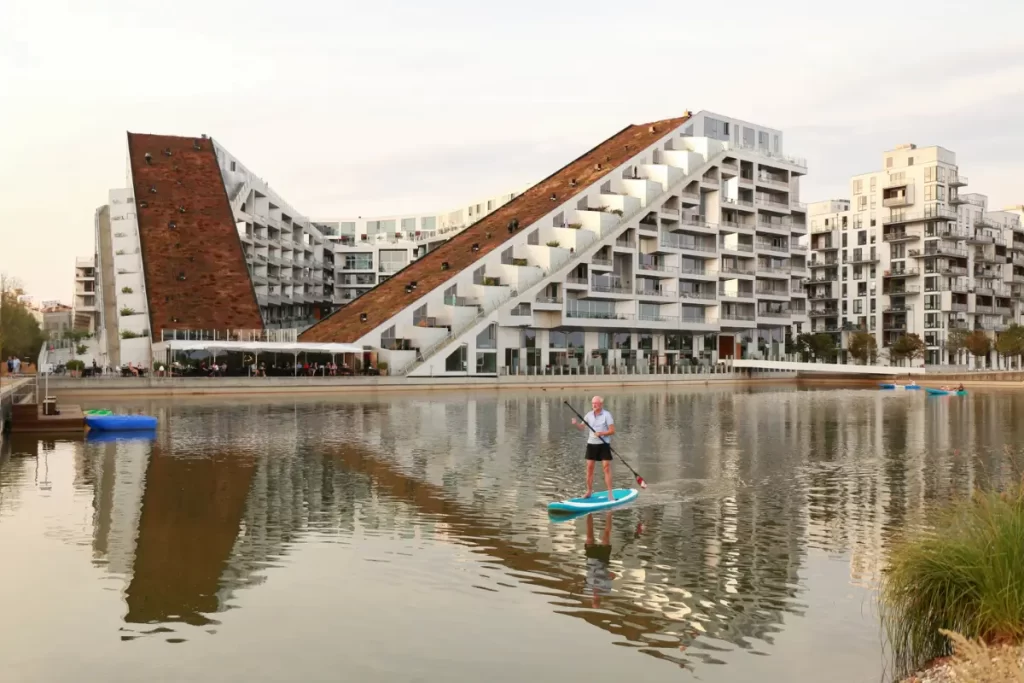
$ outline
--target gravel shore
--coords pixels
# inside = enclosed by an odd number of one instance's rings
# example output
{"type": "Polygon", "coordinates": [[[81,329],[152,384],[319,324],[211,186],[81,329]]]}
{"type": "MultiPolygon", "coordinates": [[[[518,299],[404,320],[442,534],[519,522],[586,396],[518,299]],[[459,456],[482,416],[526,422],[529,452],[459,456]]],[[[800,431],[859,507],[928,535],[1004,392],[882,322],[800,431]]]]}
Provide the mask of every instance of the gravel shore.
{"type": "Polygon", "coordinates": [[[935,662],[932,666],[905,679],[902,683],[1024,683],[1024,646],[976,649],[972,651],[960,652],[952,657],[945,657],[935,662]]]}

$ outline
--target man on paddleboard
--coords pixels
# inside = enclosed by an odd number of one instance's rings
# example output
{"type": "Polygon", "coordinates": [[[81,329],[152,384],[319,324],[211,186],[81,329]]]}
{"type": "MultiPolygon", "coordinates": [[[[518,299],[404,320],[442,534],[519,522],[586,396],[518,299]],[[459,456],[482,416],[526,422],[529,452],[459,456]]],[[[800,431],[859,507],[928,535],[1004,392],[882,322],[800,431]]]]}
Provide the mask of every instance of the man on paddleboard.
{"type": "MultiPolygon", "coordinates": [[[[595,395],[592,400],[592,410],[584,416],[584,420],[594,430],[589,432],[586,450],[586,476],[587,486],[585,498],[589,498],[593,492],[593,483],[595,462],[602,461],[604,476],[608,489],[608,501],[614,501],[614,493],[612,481],[610,437],[616,433],[612,415],[607,411],[603,409],[603,398],[595,395]]],[[[580,430],[587,429],[586,425],[574,417],[571,422],[580,430]]]]}

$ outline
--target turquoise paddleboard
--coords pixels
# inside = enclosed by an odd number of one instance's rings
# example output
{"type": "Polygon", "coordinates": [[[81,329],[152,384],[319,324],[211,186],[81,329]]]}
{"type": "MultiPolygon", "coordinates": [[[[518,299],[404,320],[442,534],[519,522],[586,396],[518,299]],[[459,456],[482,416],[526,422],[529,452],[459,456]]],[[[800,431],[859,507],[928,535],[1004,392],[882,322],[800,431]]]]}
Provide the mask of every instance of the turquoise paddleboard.
{"type": "Polygon", "coordinates": [[[636,489],[614,489],[614,500],[609,501],[607,490],[595,491],[590,498],[576,498],[560,501],[548,503],[548,511],[556,513],[572,513],[596,511],[622,505],[635,499],[640,492],[636,489]]]}

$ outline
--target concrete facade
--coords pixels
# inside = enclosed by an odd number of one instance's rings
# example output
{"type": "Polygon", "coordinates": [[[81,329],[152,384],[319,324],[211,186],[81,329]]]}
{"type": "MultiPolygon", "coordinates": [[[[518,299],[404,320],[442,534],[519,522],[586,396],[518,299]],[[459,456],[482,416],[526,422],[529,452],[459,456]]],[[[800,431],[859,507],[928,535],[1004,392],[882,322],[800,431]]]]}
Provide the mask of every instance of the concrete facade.
{"type": "Polygon", "coordinates": [[[882,170],[858,175],[851,179],[851,200],[832,200],[810,204],[811,277],[808,283],[812,332],[831,332],[844,347],[851,332],[860,329],[874,334],[884,363],[886,349],[903,334],[918,334],[928,347],[923,362],[933,365],[956,365],[974,363],[965,353],[953,354],[946,347],[951,330],[981,330],[992,337],[1012,323],[1020,322],[1024,297],[1024,231],[1019,210],[990,212],[985,195],[962,192],[968,179],[960,174],[955,153],[938,146],[923,148],[908,143],[883,153],[882,170]]]}

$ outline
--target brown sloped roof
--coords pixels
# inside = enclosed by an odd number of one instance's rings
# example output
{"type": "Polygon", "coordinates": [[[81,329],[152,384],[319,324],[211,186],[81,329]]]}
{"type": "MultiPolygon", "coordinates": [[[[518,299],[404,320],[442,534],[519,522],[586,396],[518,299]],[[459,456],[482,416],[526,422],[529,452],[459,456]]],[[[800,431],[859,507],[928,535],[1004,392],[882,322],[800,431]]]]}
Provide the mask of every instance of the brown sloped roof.
{"type": "Polygon", "coordinates": [[[301,334],[300,342],[354,342],[405,308],[446,283],[488,253],[499,248],[512,236],[506,228],[514,218],[523,230],[550,212],[554,204],[549,197],[554,193],[559,204],[582,192],[640,151],[690,119],[686,116],[646,124],[629,126],[542,181],[424,256],[301,334]],[[407,294],[404,288],[414,280],[417,288],[407,294]],[[441,263],[449,262],[449,270],[441,270],[441,263]],[[366,323],[359,320],[362,313],[367,313],[366,323]],[[474,243],[479,245],[479,252],[471,251],[474,243]],[[576,181],[576,188],[569,185],[572,180],[576,181]]]}
{"type": "Polygon", "coordinates": [[[262,319],[212,140],[183,137],[128,133],[129,152],[136,205],[152,337],[158,341],[161,329],[201,329],[205,330],[262,329],[262,319]],[[150,153],[150,163],[146,162],[145,153],[150,153]],[[177,279],[182,272],[186,280],[177,279]]]}

